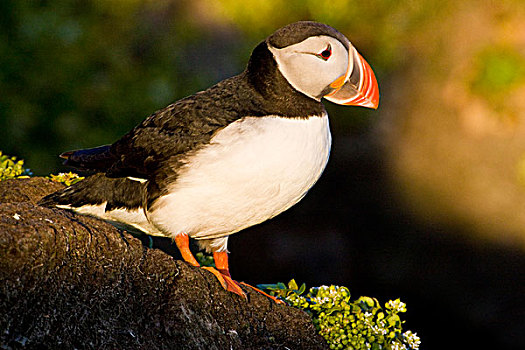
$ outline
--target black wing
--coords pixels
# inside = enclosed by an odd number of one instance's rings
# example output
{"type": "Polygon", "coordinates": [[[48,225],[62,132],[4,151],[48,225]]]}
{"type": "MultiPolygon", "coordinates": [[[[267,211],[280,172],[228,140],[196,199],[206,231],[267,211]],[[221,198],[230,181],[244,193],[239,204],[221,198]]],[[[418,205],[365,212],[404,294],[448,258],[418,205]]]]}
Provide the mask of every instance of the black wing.
{"type": "Polygon", "coordinates": [[[189,152],[209,142],[214,133],[219,129],[242,117],[242,98],[237,92],[242,79],[238,76],[226,80],[204,91],[178,101],[151,115],[127,134],[113,144],[94,148],[67,152],[60,156],[67,159],[63,164],[75,167],[81,170],[104,172],[109,177],[130,177],[149,178],[169,161],[176,162],[189,152]]]}

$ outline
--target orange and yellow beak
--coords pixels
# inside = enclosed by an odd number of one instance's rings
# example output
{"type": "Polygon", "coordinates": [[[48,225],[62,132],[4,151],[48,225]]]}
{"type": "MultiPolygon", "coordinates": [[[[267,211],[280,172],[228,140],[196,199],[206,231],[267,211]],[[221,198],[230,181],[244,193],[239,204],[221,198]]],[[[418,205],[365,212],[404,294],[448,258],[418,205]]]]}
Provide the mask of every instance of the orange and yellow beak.
{"type": "Polygon", "coordinates": [[[332,102],[343,105],[348,105],[359,106],[376,109],[378,108],[379,100],[379,90],[377,81],[374,73],[370,66],[352,46],[349,53],[349,65],[346,74],[341,76],[332,82],[329,86],[334,90],[324,97],[332,102]]]}

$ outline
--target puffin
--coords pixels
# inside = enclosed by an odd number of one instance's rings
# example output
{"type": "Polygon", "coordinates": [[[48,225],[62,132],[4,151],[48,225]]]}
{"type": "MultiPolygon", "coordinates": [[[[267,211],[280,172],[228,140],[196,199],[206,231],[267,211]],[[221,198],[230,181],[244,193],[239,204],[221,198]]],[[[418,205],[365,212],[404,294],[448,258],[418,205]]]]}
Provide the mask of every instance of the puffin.
{"type": "Polygon", "coordinates": [[[60,208],[103,219],[124,230],[172,238],[186,263],[200,267],[189,247],[190,238],[197,241],[199,248],[213,254],[215,267],[203,267],[215,275],[225,290],[247,297],[240,285],[250,286],[232,279],[229,271],[227,243],[230,235],[274,217],[300,201],[320,177],[327,163],[331,147],[331,137],[327,112],[322,102],[323,98],[336,104],[377,109],[379,102],[379,88],[373,70],[344,35],[329,25],[311,21],[300,21],[280,28],[255,47],[243,72],[156,111],[114,143],[93,148],[70,151],[61,154],[65,164],[91,175],[73,185],[44,197],[39,205],[60,208]]]}

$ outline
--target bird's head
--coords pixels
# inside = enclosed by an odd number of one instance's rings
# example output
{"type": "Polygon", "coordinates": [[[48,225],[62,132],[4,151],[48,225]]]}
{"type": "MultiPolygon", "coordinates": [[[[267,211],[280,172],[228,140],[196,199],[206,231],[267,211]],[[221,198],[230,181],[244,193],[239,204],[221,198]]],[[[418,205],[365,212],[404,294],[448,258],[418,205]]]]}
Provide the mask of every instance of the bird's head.
{"type": "Polygon", "coordinates": [[[360,106],[377,109],[379,101],[379,90],[375,76],[370,66],[357,51],[345,36],[330,26],[315,22],[303,21],[290,24],[278,30],[266,39],[266,45],[272,54],[280,72],[293,88],[307,96],[319,101],[324,97],[330,101],[339,104],[360,106]]]}

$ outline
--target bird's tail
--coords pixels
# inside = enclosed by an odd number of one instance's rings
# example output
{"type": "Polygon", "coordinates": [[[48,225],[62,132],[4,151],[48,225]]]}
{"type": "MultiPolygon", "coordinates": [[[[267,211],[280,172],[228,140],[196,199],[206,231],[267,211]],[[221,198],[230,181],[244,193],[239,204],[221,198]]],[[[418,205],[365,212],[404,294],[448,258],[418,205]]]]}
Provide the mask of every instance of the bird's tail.
{"type": "Polygon", "coordinates": [[[77,150],[65,152],[60,155],[61,158],[65,159],[64,165],[71,166],[81,170],[90,171],[105,171],[116,161],[116,157],[110,152],[110,144],[93,148],[77,150]]]}
{"type": "Polygon", "coordinates": [[[49,195],[41,199],[38,204],[42,206],[53,207],[60,207],[74,210],[86,206],[103,206],[102,211],[105,212],[120,208],[124,208],[130,210],[141,208],[143,202],[145,189],[143,183],[125,178],[108,178],[102,172],[88,177],[70,186],[49,195]]]}

